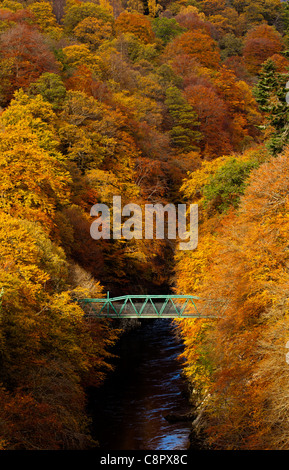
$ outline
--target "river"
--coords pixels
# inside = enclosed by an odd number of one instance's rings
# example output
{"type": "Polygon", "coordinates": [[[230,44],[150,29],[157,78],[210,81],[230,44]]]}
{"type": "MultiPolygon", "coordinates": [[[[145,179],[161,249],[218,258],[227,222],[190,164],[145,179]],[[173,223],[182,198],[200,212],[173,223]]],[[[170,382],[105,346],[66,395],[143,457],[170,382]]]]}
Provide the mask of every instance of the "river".
{"type": "Polygon", "coordinates": [[[116,363],[116,368],[100,389],[90,394],[89,408],[92,419],[92,431],[94,438],[98,440],[101,450],[186,450],[189,445],[190,422],[182,422],[170,423],[164,417],[169,414],[178,414],[185,413],[190,411],[185,383],[181,375],[181,363],[177,359],[183,348],[182,343],[176,339],[170,320],[164,319],[143,320],[140,327],[124,335],[119,343],[117,351],[119,358],[116,363]]]}

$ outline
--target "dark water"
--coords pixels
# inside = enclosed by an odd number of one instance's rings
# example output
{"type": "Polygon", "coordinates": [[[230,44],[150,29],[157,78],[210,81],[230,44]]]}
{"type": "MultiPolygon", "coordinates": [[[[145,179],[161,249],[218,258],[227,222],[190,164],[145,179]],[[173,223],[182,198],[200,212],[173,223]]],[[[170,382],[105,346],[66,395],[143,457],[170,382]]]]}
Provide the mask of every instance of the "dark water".
{"type": "Polygon", "coordinates": [[[118,352],[120,357],[115,371],[100,390],[91,397],[90,404],[90,410],[93,420],[93,435],[99,441],[101,449],[110,450],[180,450],[187,449],[189,444],[190,422],[169,423],[163,416],[174,413],[178,414],[190,411],[184,382],[181,376],[181,364],[177,359],[182,349],[182,344],[176,340],[170,321],[165,319],[143,320],[141,327],[125,335],[121,342],[118,352]]]}

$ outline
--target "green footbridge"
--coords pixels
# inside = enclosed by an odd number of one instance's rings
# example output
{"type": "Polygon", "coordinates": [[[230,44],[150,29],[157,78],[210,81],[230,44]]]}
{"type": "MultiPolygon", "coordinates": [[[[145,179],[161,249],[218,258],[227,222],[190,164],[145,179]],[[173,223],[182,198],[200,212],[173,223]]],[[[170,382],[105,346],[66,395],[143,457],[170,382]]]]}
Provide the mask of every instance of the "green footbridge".
{"type": "Polygon", "coordinates": [[[191,295],[128,295],[117,297],[110,297],[108,292],[106,298],[92,298],[80,299],[78,300],[87,317],[112,318],[219,318],[226,307],[226,302],[221,300],[200,299],[199,297],[191,295]]]}

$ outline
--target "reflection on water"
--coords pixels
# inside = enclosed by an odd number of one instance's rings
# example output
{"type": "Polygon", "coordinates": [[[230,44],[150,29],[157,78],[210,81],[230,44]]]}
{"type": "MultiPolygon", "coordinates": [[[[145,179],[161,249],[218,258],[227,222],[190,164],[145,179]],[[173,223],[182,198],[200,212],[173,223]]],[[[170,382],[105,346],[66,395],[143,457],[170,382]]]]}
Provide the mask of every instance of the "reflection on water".
{"type": "Polygon", "coordinates": [[[93,431],[102,449],[109,450],[178,450],[187,449],[189,444],[188,438],[190,430],[190,422],[169,423],[163,416],[173,413],[179,414],[189,411],[188,402],[183,393],[184,389],[184,384],[180,375],[181,369],[180,364],[177,358],[182,350],[182,345],[177,342],[173,334],[170,320],[158,319],[153,321],[143,320],[141,328],[125,336],[121,342],[117,369],[101,390],[93,394],[90,405],[91,415],[95,417],[93,431]]]}

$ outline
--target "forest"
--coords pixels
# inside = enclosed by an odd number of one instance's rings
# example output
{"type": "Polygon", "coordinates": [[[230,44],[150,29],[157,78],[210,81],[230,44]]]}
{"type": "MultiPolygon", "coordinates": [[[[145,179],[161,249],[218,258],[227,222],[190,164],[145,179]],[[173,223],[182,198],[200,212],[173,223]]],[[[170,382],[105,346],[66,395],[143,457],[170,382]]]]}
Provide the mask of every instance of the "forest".
{"type": "Polygon", "coordinates": [[[105,296],[107,289],[114,295],[130,293],[165,293],[194,294],[212,299],[225,299],[228,305],[219,320],[190,319],[174,320],[176,330],[184,341],[184,372],[189,385],[191,405],[200,412],[195,427],[205,448],[224,450],[289,450],[289,366],[285,359],[289,330],[289,258],[288,241],[289,217],[289,110],[286,97],[289,74],[289,9],[287,1],[269,0],[0,0],[0,439],[0,450],[41,450],[88,449],[97,445],[90,433],[86,388],[101,386],[112,369],[112,349],[123,333],[118,322],[108,319],[87,321],[77,299],[105,296]],[[196,250],[179,252],[172,240],[92,240],[90,209],[97,201],[110,206],[115,195],[121,195],[123,203],[193,203],[199,206],[199,242],[196,250]]]}

